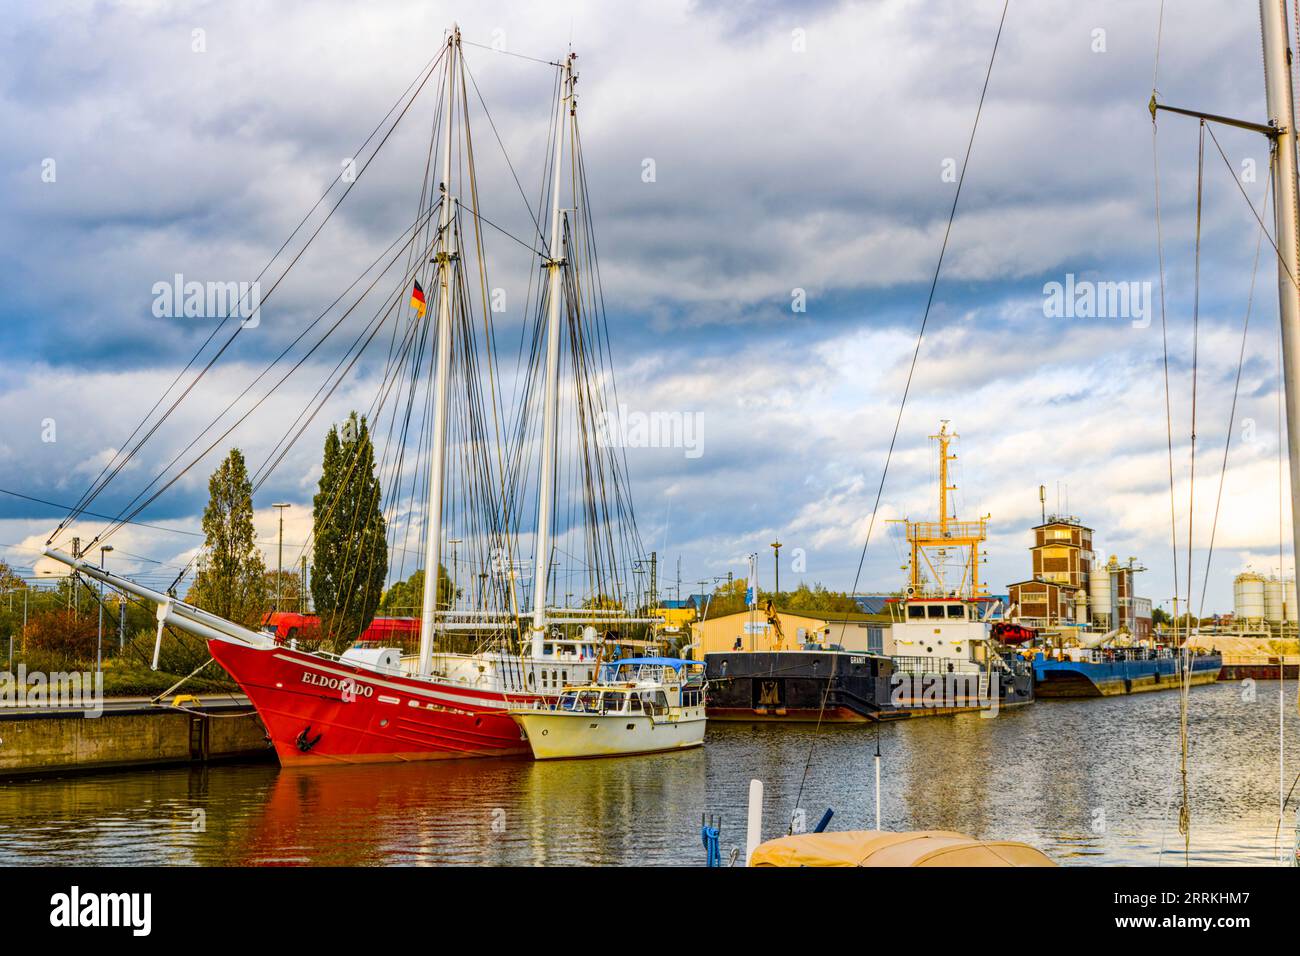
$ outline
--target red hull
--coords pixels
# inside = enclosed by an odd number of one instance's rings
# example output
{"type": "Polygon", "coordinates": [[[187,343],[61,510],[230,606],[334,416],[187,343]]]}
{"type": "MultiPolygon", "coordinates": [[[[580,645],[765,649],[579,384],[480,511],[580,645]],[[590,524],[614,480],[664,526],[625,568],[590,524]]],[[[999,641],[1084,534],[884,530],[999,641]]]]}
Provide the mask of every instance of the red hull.
{"type": "Polygon", "coordinates": [[[285,647],[259,648],[214,639],[208,643],[211,654],[240,686],[259,712],[282,765],[324,765],[526,755],[531,751],[517,724],[505,713],[505,708],[529,703],[539,698],[470,690],[454,685],[380,674],[285,647]]]}

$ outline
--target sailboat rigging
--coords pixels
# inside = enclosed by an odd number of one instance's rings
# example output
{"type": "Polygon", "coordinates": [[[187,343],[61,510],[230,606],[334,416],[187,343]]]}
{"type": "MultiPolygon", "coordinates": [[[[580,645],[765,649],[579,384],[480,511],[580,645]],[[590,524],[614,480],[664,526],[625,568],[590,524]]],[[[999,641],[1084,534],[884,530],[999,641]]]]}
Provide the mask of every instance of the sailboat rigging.
{"type": "MultiPolygon", "coordinates": [[[[616,392],[578,123],[575,53],[549,65],[557,71],[541,188],[550,210],[546,235],[530,205],[526,211],[537,238],[525,243],[482,208],[470,118],[473,91],[486,114],[486,102],[465,60],[460,32],[453,28],[435,57],[375,130],[385,130],[360,167],[363,173],[426,86],[439,92],[415,217],[398,238],[141,489],[95,543],[131,520],[244,425],[283,383],[324,356],[336,332],[380,302],[255,472],[256,488],[264,484],[346,381],[376,367],[370,350],[387,340],[375,394],[361,423],[383,446],[376,463],[383,500],[379,530],[400,569],[411,551],[421,556],[420,637],[416,650],[355,644],[340,651],[280,640],[89,563],[86,549],[63,550],[59,540],[142,450],[228,349],[240,329],[218,344],[215,331],[48,540],[45,555],[158,608],[154,668],[165,630],[198,636],[258,709],[282,764],[317,764],[525,754],[530,748],[506,709],[555,698],[564,685],[592,681],[601,662],[623,646],[653,646],[658,622],[633,570],[642,556],[625,456],[600,436],[616,392]],[[544,277],[522,335],[533,342],[510,410],[500,378],[489,262],[502,262],[485,235],[488,227],[526,250],[544,277]]],[[[276,280],[277,286],[356,184],[352,180],[276,280]]],[[[342,564],[355,579],[363,556],[349,553],[342,564]]],[[[318,497],[317,508],[346,507],[336,497],[318,497]]],[[[357,468],[359,442],[343,443],[353,451],[344,468],[357,468]]]]}
{"type": "MultiPolygon", "coordinates": [[[[1300,283],[1300,204],[1298,200],[1296,115],[1291,67],[1293,60],[1287,25],[1286,0],[1259,0],[1267,115],[1266,124],[1161,103],[1154,88],[1148,105],[1153,125],[1153,147],[1158,114],[1163,112],[1196,118],[1200,126],[1200,150],[1198,154],[1197,245],[1199,253],[1201,186],[1204,140],[1207,131],[1227,163],[1212,126],[1224,125],[1264,134],[1270,145],[1270,190],[1273,196],[1274,233],[1271,237],[1240,184],[1236,183],[1274,251],[1277,268],[1282,372],[1282,397],[1285,413],[1294,554],[1300,554],[1300,283]]],[[[1191,809],[1188,778],[1190,669],[1185,668],[1182,682],[1179,733],[1181,798],[1177,826],[1183,838],[1185,859],[1190,856],[1191,809]]],[[[1195,624],[1192,615],[1192,501],[1188,502],[1186,614],[1182,644],[1184,663],[1188,660],[1195,624]]],[[[1195,381],[1193,377],[1192,450],[1194,479],[1195,419],[1195,381]]],[[[1173,512],[1172,432],[1170,440],[1171,520],[1173,512]]],[[[1156,172],[1157,227],[1159,239],[1159,183],[1157,161],[1156,172]]],[[[1174,579],[1177,586],[1177,540],[1174,536],[1174,579]]],[[[1163,253],[1161,249],[1162,322],[1164,278],[1163,253]]],[[[1175,596],[1175,635],[1178,628],[1177,601],[1175,596]]],[[[1280,795],[1282,813],[1289,795],[1280,795]]],[[[1157,69],[1159,62],[1159,39],[1157,35],[1157,69]]],[[[1168,404],[1168,380],[1166,371],[1166,400],[1168,404]]]]}

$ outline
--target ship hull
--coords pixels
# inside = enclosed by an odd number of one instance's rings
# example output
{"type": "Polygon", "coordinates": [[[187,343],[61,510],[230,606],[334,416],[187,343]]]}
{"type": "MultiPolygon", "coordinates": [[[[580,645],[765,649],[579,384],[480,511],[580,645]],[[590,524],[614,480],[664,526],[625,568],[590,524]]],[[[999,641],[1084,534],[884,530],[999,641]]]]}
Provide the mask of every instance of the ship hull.
{"type": "Polygon", "coordinates": [[[1032,674],[1026,669],[1011,679],[998,681],[993,691],[987,681],[982,688],[978,672],[907,674],[896,670],[892,659],[875,655],[833,651],[788,651],[780,652],[726,652],[705,655],[709,685],[707,716],[713,721],[816,723],[855,723],[992,711],[1033,703],[1035,690],[1032,674]]]}
{"type": "Polygon", "coordinates": [[[996,682],[991,681],[978,671],[906,673],[895,672],[891,680],[891,697],[882,717],[894,719],[930,717],[977,712],[993,715],[1002,710],[1028,705],[1035,700],[1035,686],[1032,673],[1026,668],[1018,668],[1016,673],[1008,675],[998,670],[996,682]]]}
{"type": "MultiPolygon", "coordinates": [[[[1098,697],[1177,689],[1181,686],[1181,665],[1177,657],[1104,662],[1039,660],[1034,662],[1036,693],[1038,697],[1053,698],[1098,697]]],[[[1198,686],[1218,681],[1223,659],[1218,655],[1202,655],[1191,658],[1190,684],[1198,686]]]]}
{"type": "Polygon", "coordinates": [[[211,639],[208,649],[255,705],[282,765],[302,766],[420,761],[459,758],[529,756],[528,742],[507,712],[508,707],[529,706],[541,698],[471,690],[455,685],[379,673],[281,646],[263,648],[211,639]]]}
{"type": "Polygon", "coordinates": [[[677,720],[657,721],[647,716],[622,714],[614,715],[578,714],[550,711],[526,711],[513,713],[514,719],[525,732],[535,758],[539,760],[588,758],[639,755],[693,748],[703,745],[706,727],[705,715],[677,720]]]}
{"type": "Polygon", "coordinates": [[[709,721],[857,723],[879,719],[883,701],[888,701],[889,659],[872,655],[835,651],[738,652],[709,653],[705,657],[708,684],[707,713],[709,721]]]}

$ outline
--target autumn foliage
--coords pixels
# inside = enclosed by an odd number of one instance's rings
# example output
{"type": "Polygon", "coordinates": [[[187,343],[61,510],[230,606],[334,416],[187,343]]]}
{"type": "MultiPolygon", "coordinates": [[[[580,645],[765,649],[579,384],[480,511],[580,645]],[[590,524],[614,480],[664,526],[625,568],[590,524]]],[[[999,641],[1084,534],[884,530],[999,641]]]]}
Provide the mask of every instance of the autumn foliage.
{"type": "Polygon", "coordinates": [[[25,650],[38,652],[60,666],[69,667],[95,661],[98,636],[97,621],[94,616],[77,614],[66,608],[39,613],[31,617],[23,634],[25,650]]]}

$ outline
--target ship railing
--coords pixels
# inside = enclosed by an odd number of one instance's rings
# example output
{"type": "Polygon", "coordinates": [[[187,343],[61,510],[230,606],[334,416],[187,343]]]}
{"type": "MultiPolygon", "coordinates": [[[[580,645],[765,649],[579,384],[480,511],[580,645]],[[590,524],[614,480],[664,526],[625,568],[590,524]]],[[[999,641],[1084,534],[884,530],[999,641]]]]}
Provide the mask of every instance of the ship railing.
{"type": "Polygon", "coordinates": [[[915,656],[900,656],[892,658],[895,672],[928,674],[971,673],[976,672],[954,666],[950,670],[949,665],[960,663],[965,665],[966,661],[958,662],[950,658],[939,658],[915,656]]]}
{"type": "Polygon", "coordinates": [[[1161,649],[1157,650],[1144,647],[1105,647],[1091,649],[1083,660],[1096,663],[1106,663],[1155,660],[1175,656],[1167,649],[1161,649]]]}

